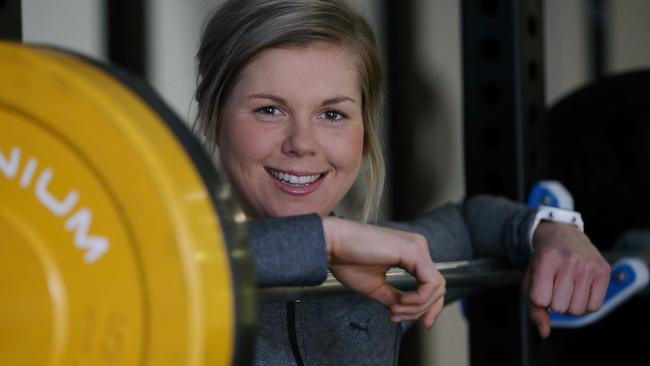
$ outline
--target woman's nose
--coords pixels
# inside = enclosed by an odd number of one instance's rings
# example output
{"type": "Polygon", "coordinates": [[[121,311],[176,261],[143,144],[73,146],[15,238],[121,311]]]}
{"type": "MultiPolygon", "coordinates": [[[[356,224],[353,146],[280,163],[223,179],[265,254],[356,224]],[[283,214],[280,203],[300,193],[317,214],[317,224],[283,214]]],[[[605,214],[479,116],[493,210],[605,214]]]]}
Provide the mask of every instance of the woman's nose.
{"type": "Polygon", "coordinates": [[[290,155],[297,156],[315,155],[318,149],[318,144],[312,124],[307,120],[294,120],[289,125],[285,140],[283,144],[283,152],[290,155]]]}

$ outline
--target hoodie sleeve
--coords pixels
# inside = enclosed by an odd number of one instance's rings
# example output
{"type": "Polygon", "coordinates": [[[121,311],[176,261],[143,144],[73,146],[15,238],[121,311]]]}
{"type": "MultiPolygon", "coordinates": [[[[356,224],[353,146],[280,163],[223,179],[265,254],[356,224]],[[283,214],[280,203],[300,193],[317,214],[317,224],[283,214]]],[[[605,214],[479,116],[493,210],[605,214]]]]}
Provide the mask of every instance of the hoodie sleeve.
{"type": "Polygon", "coordinates": [[[318,285],[326,279],[328,267],[328,259],[322,221],[317,214],[296,216],[252,221],[246,223],[246,229],[253,256],[254,264],[258,285],[263,287],[282,286],[303,286],[318,285]]]}
{"type": "Polygon", "coordinates": [[[403,230],[422,234],[428,241],[432,257],[436,261],[448,261],[484,257],[499,257],[506,258],[513,264],[517,266],[525,266],[532,253],[532,246],[529,240],[529,233],[532,228],[536,210],[531,209],[524,205],[499,197],[482,195],[469,198],[458,204],[446,204],[415,219],[403,222],[390,222],[388,226],[403,230]]]}

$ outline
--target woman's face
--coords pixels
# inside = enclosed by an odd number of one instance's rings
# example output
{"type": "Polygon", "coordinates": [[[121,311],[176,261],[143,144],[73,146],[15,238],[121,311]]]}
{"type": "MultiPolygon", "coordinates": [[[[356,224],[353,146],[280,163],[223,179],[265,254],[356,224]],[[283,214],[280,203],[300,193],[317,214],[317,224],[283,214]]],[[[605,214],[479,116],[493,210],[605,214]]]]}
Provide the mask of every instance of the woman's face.
{"type": "Polygon", "coordinates": [[[276,217],[309,213],[328,215],[344,196],[356,179],[362,159],[363,141],[362,95],[356,66],[345,48],[324,42],[316,42],[304,47],[273,48],[262,51],[242,71],[222,109],[217,140],[222,163],[243,203],[246,214],[251,218],[276,217]]]}

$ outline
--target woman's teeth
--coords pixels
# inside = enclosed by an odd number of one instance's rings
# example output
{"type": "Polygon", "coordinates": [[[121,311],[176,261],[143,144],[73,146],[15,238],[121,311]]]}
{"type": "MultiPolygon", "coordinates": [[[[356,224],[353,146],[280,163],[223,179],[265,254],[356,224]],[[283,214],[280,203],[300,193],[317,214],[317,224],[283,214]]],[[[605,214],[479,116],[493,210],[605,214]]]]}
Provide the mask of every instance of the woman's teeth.
{"type": "Polygon", "coordinates": [[[298,176],[287,173],[277,171],[273,170],[270,170],[271,175],[280,180],[287,183],[294,184],[299,184],[304,185],[312,183],[322,176],[322,174],[318,174],[302,176],[298,176]]]}

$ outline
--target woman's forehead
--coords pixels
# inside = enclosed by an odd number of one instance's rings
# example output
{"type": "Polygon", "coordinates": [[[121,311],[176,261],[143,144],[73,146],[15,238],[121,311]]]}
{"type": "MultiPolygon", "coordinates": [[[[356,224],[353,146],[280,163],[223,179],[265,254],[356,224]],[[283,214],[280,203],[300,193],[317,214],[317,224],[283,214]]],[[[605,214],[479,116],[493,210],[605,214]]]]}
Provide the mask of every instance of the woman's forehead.
{"type": "MultiPolygon", "coordinates": [[[[253,64],[264,62],[268,64],[269,61],[281,60],[285,63],[288,61],[296,61],[321,59],[329,63],[334,62],[339,62],[335,65],[339,67],[351,68],[355,68],[354,56],[349,47],[337,43],[321,41],[316,41],[307,43],[287,43],[263,49],[256,54],[243,68],[247,68],[253,64]]],[[[319,65],[314,64],[314,68],[319,65]]]]}
{"type": "Polygon", "coordinates": [[[325,42],[317,42],[306,45],[296,46],[287,45],[280,47],[269,48],[262,51],[248,64],[244,67],[239,76],[237,84],[247,90],[253,90],[257,93],[274,91],[291,93],[302,92],[316,94],[320,92],[330,97],[333,92],[348,94],[351,99],[360,100],[361,90],[358,69],[354,60],[347,47],[325,42]]]}

